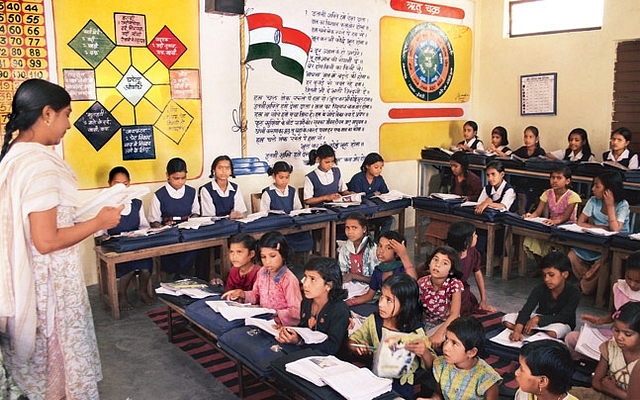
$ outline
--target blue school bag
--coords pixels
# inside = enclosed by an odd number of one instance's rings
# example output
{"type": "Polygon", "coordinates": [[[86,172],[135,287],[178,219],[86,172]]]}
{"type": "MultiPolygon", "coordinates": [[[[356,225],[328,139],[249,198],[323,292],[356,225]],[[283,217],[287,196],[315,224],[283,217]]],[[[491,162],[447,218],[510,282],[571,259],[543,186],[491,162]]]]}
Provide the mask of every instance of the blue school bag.
{"type": "Polygon", "coordinates": [[[182,242],[187,242],[219,237],[225,237],[233,235],[239,232],[238,222],[233,220],[224,219],[216,221],[213,225],[202,226],[197,229],[180,229],[181,239],[182,242]]]}
{"type": "Polygon", "coordinates": [[[437,212],[446,213],[448,214],[452,212],[452,208],[457,205],[461,204],[464,200],[461,198],[446,200],[441,199],[437,198],[419,196],[412,199],[413,205],[414,208],[437,212]]]}
{"type": "Polygon", "coordinates": [[[132,251],[147,248],[180,243],[180,233],[178,227],[173,227],[156,233],[145,236],[128,237],[122,236],[113,237],[101,243],[102,246],[107,249],[118,253],[132,251]]]}

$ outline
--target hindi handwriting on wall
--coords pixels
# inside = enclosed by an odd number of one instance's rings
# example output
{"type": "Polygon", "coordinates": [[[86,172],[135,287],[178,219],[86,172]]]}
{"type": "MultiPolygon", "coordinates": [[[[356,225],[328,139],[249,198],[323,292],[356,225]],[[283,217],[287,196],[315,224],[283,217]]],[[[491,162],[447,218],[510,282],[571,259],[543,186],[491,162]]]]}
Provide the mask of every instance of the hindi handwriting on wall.
{"type": "Polygon", "coordinates": [[[278,160],[307,159],[309,151],[325,143],[333,146],[342,162],[361,162],[366,155],[365,146],[367,125],[373,102],[371,87],[371,73],[366,69],[363,49],[369,45],[370,19],[344,13],[319,10],[309,10],[312,44],[306,66],[303,86],[304,92],[296,95],[282,94],[253,94],[253,116],[255,123],[255,140],[259,148],[271,149],[265,153],[266,161],[270,164],[278,160]]]}

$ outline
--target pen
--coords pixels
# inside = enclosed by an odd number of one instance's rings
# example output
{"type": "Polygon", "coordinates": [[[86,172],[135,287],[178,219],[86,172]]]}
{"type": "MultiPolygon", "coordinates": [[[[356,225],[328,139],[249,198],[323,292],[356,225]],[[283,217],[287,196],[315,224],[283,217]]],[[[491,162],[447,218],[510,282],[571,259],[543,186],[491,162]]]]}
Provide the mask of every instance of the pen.
{"type": "Polygon", "coordinates": [[[367,349],[373,351],[375,351],[377,348],[375,346],[371,346],[363,344],[355,343],[351,343],[350,346],[367,349]]]}

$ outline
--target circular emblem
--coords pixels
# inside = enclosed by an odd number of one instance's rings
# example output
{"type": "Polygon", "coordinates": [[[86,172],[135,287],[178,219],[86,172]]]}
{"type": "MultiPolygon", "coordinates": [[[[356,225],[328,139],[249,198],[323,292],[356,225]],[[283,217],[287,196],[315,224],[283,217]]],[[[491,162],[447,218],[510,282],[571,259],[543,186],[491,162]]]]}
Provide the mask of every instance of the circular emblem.
{"type": "Polygon", "coordinates": [[[276,29],[274,35],[274,43],[279,44],[281,41],[281,35],[282,35],[280,30],[278,29],[276,29]]]}
{"type": "Polygon", "coordinates": [[[418,98],[425,101],[436,100],[444,94],[450,85],[454,71],[454,59],[453,48],[449,39],[444,31],[435,24],[428,22],[424,22],[411,29],[405,38],[401,54],[401,65],[404,81],[411,92],[418,98]]]}

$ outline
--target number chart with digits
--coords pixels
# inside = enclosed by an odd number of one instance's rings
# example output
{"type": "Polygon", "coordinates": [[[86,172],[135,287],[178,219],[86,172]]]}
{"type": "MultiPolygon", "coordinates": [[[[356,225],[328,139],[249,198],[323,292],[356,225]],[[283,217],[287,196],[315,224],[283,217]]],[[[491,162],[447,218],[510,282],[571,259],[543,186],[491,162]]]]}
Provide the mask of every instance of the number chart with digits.
{"type": "Polygon", "coordinates": [[[7,119],[7,115],[11,110],[11,105],[13,94],[19,85],[24,81],[32,78],[49,79],[46,42],[44,0],[32,0],[8,1],[0,0],[0,125],[3,131],[7,119]]]}

